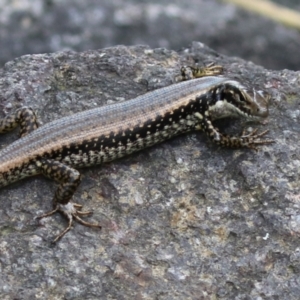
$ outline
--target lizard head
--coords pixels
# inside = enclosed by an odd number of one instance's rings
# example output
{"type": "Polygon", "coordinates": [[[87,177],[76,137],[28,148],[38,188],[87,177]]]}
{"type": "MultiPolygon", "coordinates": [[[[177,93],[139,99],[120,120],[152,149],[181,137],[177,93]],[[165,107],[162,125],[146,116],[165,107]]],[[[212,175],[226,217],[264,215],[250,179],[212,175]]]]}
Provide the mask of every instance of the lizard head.
{"type": "Polygon", "coordinates": [[[217,119],[229,117],[241,117],[245,118],[250,121],[259,120],[268,116],[268,103],[270,96],[265,92],[258,90],[254,89],[249,90],[242,85],[238,82],[229,80],[223,84],[221,88],[219,87],[218,91],[219,95],[214,104],[210,106],[209,111],[212,119],[217,119]]]}

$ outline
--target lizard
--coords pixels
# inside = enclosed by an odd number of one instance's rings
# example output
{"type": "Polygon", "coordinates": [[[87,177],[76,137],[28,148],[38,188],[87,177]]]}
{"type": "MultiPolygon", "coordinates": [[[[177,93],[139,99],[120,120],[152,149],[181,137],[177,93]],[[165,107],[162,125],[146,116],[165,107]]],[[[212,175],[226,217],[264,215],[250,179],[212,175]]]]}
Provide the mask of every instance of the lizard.
{"type": "Polygon", "coordinates": [[[70,230],[74,220],[86,226],[102,228],[99,224],[85,221],[82,217],[91,214],[91,211],[82,211],[82,206],[71,200],[81,180],[80,172],[76,169],[109,162],[159,143],[178,135],[196,130],[204,131],[210,140],[223,147],[256,149],[260,145],[270,144],[274,140],[263,138],[268,130],[257,134],[257,129],[249,133],[243,132],[241,136],[230,136],[223,133],[213,125],[213,120],[230,117],[241,117],[251,121],[258,121],[268,116],[268,98],[263,91],[247,88],[239,82],[219,75],[223,72],[222,66],[212,64],[205,67],[182,67],[180,76],[182,80],[169,86],[154,90],[130,100],[85,111],[50,122],[40,127],[36,113],[29,107],[21,107],[13,113],[0,120],[0,133],[5,133],[20,125],[20,138],[5,148],[0,153],[0,188],[27,177],[41,174],[59,183],[53,199],[53,210],[36,218],[40,219],[48,217],[59,211],[68,218],[68,226],[54,238],[54,243],[70,230]]]}

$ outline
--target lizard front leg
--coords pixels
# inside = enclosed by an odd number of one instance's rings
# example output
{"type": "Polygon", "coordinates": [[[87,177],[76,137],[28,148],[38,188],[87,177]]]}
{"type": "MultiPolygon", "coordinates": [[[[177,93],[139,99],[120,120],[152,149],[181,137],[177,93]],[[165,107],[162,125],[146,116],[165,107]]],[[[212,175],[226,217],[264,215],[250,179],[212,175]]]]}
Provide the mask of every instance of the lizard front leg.
{"type": "Polygon", "coordinates": [[[220,65],[216,65],[215,63],[211,63],[207,65],[202,67],[185,66],[181,67],[181,75],[176,79],[181,81],[188,80],[202,77],[211,76],[216,76],[222,74],[224,70],[222,66],[220,65]]]}
{"type": "Polygon", "coordinates": [[[267,130],[257,134],[257,128],[248,134],[244,130],[241,136],[234,136],[226,135],[220,132],[213,124],[210,117],[208,112],[204,115],[195,112],[195,116],[199,119],[199,125],[195,128],[204,131],[207,135],[214,143],[223,147],[234,148],[240,148],[244,147],[249,148],[256,150],[258,145],[262,145],[274,143],[274,140],[268,139],[260,139],[269,131],[267,130]]]}

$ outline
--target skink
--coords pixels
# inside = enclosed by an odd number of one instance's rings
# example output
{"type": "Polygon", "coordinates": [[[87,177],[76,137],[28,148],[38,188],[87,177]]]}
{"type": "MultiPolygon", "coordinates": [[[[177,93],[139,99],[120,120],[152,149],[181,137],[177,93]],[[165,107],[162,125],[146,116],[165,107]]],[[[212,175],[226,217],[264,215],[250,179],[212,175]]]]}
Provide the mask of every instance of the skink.
{"type": "MultiPolygon", "coordinates": [[[[215,76],[210,76],[180,82],[145,94],[131,100],[86,111],[56,120],[38,128],[38,124],[35,114],[32,109],[25,107],[18,109],[15,113],[0,121],[0,133],[7,132],[19,125],[21,138],[8,146],[0,152],[0,188],[25,177],[41,174],[59,183],[53,202],[54,210],[39,217],[49,216],[58,211],[63,213],[68,219],[69,223],[66,229],[56,237],[55,241],[61,238],[70,228],[74,219],[86,226],[101,227],[97,224],[86,222],[80,217],[91,213],[81,211],[81,205],[72,202],[71,198],[80,182],[80,173],[74,168],[79,168],[108,162],[161,142],[177,135],[195,130],[203,130],[213,142],[222,146],[237,148],[241,147],[252,148],[274,142],[269,139],[261,139],[267,131],[257,134],[256,130],[249,134],[243,134],[239,137],[223,135],[213,124],[213,120],[226,117],[239,116],[249,120],[258,120],[264,118],[268,115],[267,101],[263,93],[253,89],[249,91],[240,83],[223,77],[215,76]]],[[[194,77],[220,73],[216,67],[209,67],[200,73],[195,68],[190,71],[194,77]]]]}

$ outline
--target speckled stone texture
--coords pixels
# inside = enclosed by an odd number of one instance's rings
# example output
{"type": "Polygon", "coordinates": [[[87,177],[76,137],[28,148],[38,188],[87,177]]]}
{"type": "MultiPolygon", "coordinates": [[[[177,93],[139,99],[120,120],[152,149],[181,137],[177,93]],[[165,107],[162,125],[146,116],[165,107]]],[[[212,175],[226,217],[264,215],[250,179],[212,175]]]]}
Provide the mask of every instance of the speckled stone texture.
{"type": "MultiPolygon", "coordinates": [[[[93,209],[94,215],[87,220],[98,222],[103,226],[101,230],[84,227],[78,223],[57,245],[50,244],[53,237],[66,226],[66,220],[59,215],[38,222],[33,218],[52,207],[51,202],[56,184],[40,176],[21,181],[2,189],[0,193],[0,299],[135,299],[184,300],[214,299],[300,299],[300,248],[299,244],[300,226],[300,108],[300,73],[288,71],[270,71],[240,59],[223,56],[199,43],[193,43],[191,47],[179,53],[163,49],[154,49],[144,46],[128,47],[122,46],[78,53],[68,52],[23,56],[7,63],[0,71],[1,116],[24,104],[35,108],[44,123],[85,109],[126,100],[151,90],[171,84],[178,73],[181,65],[205,64],[214,61],[224,66],[226,76],[268,91],[272,95],[269,118],[262,124],[245,124],[241,121],[219,121],[218,126],[229,132],[241,133],[244,126],[270,130],[269,135],[277,143],[260,147],[259,151],[222,149],[212,144],[202,132],[178,137],[164,143],[112,163],[81,170],[83,180],[74,197],[74,201],[84,204],[85,209],[93,209]]],[[[15,132],[1,136],[1,148],[18,138],[15,132]]]]}
{"type": "MultiPolygon", "coordinates": [[[[237,56],[254,62],[265,67],[279,70],[285,68],[296,70],[300,69],[299,51],[300,47],[300,33],[268,19],[219,0],[113,0],[0,0],[0,66],[10,60],[23,54],[46,53],[64,50],[84,51],[90,49],[97,49],[120,44],[129,45],[146,44],[154,48],[163,47],[170,49],[180,49],[185,47],[193,41],[201,41],[221,53],[231,56],[237,56]]],[[[285,5],[295,2],[293,8],[299,10],[300,5],[298,0],[274,0],[285,5]]]]}

